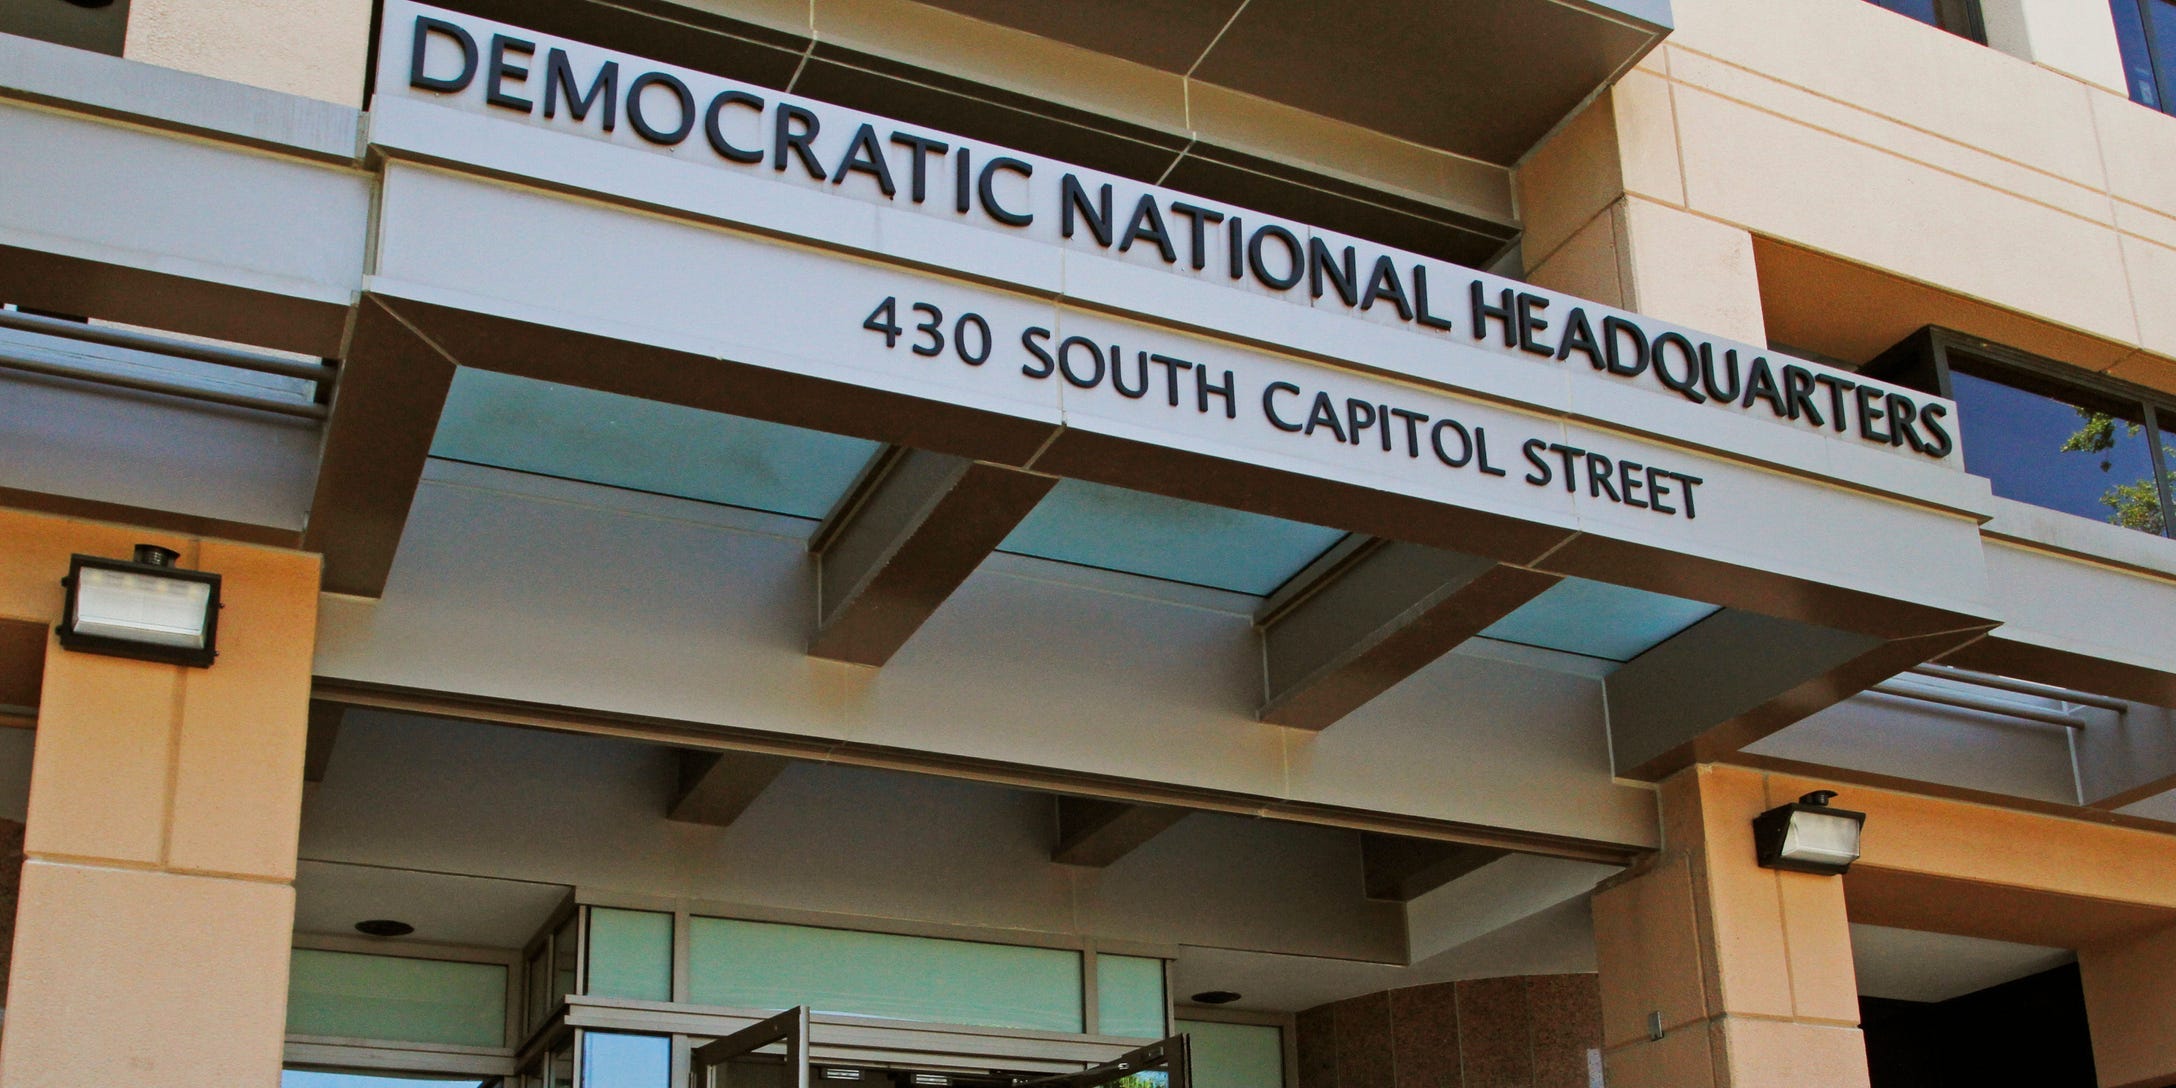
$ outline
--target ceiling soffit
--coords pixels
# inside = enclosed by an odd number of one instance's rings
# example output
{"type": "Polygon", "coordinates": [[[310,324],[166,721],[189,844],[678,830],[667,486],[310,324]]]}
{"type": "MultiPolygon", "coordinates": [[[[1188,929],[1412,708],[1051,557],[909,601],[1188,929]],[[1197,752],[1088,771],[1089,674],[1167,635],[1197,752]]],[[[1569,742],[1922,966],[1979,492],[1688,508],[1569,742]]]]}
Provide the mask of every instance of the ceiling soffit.
{"type": "Polygon", "coordinates": [[[1635,62],[1669,31],[1667,0],[1571,3],[1554,0],[1495,0],[1486,4],[1409,0],[1367,4],[1323,4],[1307,0],[952,0],[922,0],[941,8],[1225,87],[1484,162],[1510,166],[1583,101],[1635,62]]]}

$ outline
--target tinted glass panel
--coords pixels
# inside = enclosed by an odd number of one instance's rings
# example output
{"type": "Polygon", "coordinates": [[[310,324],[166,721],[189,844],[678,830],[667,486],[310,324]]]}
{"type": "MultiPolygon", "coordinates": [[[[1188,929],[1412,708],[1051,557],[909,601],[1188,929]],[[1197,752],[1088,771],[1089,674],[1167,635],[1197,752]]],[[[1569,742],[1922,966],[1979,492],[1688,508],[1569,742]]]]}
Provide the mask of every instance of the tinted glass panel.
{"type": "Polygon", "coordinates": [[[585,1088],[669,1088],[671,1077],[671,1039],[664,1036],[621,1034],[590,1031],[582,1034],[582,1083],[585,1088]]]}
{"type": "Polygon", "coordinates": [[[564,1003],[567,996],[576,991],[579,947],[576,929],[579,912],[562,923],[552,939],[553,961],[552,1007],[556,1008],[564,1003]]]}
{"type": "Polygon", "coordinates": [[[1997,495],[2084,517],[2152,532],[2160,532],[2157,492],[2140,406],[2023,386],[2026,382],[2006,376],[1999,382],[1986,373],[1966,373],[1953,361],[1952,386],[1958,405],[1961,439],[1967,471],[1989,478],[1997,495]]]}
{"type": "Polygon", "coordinates": [[[816,1011],[924,1021],[1075,1032],[1082,1030],[1080,955],[1073,951],[699,917],[691,922],[690,990],[694,1003],[773,1011],[807,1003],[816,1011]]]}
{"type": "Polygon", "coordinates": [[[287,1028],[291,1034],[477,1046],[504,1046],[506,970],[503,966],[298,949],[292,952],[287,1028]]]}
{"type": "Polygon", "coordinates": [[[1717,606],[1579,578],[1566,578],[1482,632],[1484,637],[1622,662],[1628,661],[1716,611],[1717,606]]]}
{"type": "Polygon", "coordinates": [[[852,483],[880,445],[873,442],[791,426],[463,367],[457,371],[432,444],[431,455],[540,474],[811,518],[821,518],[852,483]]]}
{"type": "Polygon", "coordinates": [[[1179,1021],[1178,1030],[1191,1036],[1193,1084],[1199,1088],[1281,1088],[1284,1077],[1282,1031],[1275,1026],[1236,1024],[1196,1021],[1179,1021]]]}
{"type": "Polygon", "coordinates": [[[1339,530],[1071,479],[1060,481],[999,547],[1005,551],[1255,595],[1269,595],[1345,535],[1339,530]]]}
{"type": "Polygon", "coordinates": [[[2171,0],[2148,0],[2142,6],[2147,25],[2148,46],[2157,80],[2157,107],[2165,111],[2176,108],[2176,3],[2171,0]]]}
{"type": "MultiPolygon", "coordinates": [[[[2151,108],[2162,109],[2164,100],[2159,92],[2154,64],[2144,20],[2147,5],[2138,0],[2110,0],[2125,72],[2128,93],[2133,100],[2151,108]]],[[[2151,5],[2164,9],[2171,6],[2167,0],[2147,0],[2151,5]]]]}
{"type": "Polygon", "coordinates": [[[590,909],[588,993],[599,996],[658,1001],[671,1000],[673,915],[660,913],[600,908],[590,909]]]}
{"type": "Polygon", "coordinates": [[[1940,26],[1940,19],[1935,0],[1872,0],[1879,6],[1930,25],[1940,26]]]}
{"type": "Polygon", "coordinates": [[[1154,1039],[1165,1036],[1165,993],[1163,960],[1155,958],[1111,955],[1097,955],[1099,1034],[1154,1039]]]}

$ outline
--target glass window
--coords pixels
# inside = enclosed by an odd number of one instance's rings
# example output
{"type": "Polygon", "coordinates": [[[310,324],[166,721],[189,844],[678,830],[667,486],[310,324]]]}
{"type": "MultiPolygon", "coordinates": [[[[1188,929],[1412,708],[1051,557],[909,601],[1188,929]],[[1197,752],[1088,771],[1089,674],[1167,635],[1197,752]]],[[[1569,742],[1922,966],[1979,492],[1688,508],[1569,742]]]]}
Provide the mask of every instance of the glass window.
{"type": "Polygon", "coordinates": [[[1986,39],[1978,0],[1869,0],[1878,6],[1962,37],[1984,44],[1986,39]]]}
{"type": "Polygon", "coordinates": [[[1952,352],[1949,369],[1952,394],[1957,403],[1966,470],[1989,479],[1997,495],[2146,532],[2166,534],[2148,408],[2145,402],[2097,394],[2023,371],[2003,368],[1952,352]]]}
{"type": "Polygon", "coordinates": [[[2166,112],[2176,112],[2176,0],[2110,0],[2124,65],[2129,96],[2136,102],[2166,112]]]}
{"type": "Polygon", "coordinates": [[[504,1045],[506,968],[499,965],[297,949],[292,952],[287,1018],[287,1032],[298,1035],[494,1047],[504,1045]]]}
{"type": "Polygon", "coordinates": [[[1196,1088],[1282,1088],[1284,1080],[1283,1042],[1281,1029],[1275,1026],[1180,1020],[1177,1029],[1191,1038],[1192,1085],[1196,1088]]]}
{"type": "Polygon", "coordinates": [[[316,1070],[287,1069],[282,1071],[279,1088],[481,1088],[484,1082],[476,1077],[439,1077],[416,1075],[377,1073],[358,1073],[316,1070]]]}
{"type": "Polygon", "coordinates": [[[568,995],[577,992],[578,983],[579,941],[576,929],[581,912],[577,909],[557,929],[552,937],[553,959],[551,1007],[555,1009],[564,1003],[568,995]]]}
{"type": "Polygon", "coordinates": [[[574,1088],[574,1056],[571,1038],[555,1047],[544,1059],[543,1080],[544,1088],[574,1088]]]}
{"type": "Polygon", "coordinates": [[[546,939],[530,955],[525,964],[525,1003],[524,1034],[535,1031],[548,1016],[551,1008],[549,1000],[550,944],[546,939]]]}
{"type": "Polygon", "coordinates": [[[582,1088],[670,1088],[672,1056],[671,1039],[666,1036],[627,1034],[586,1031],[581,1034],[582,1088]]]}
{"type": "Polygon", "coordinates": [[[1103,1035],[1157,1039],[1166,1036],[1164,960],[1157,958],[1099,954],[1096,958],[1098,977],[1098,1033],[1103,1035]]]}
{"type": "Polygon", "coordinates": [[[1081,956],[1075,951],[711,918],[691,920],[689,982],[694,1003],[774,1011],[806,1004],[816,1011],[921,1021],[1070,1032],[1082,1031],[1081,956]]]}
{"type": "Polygon", "coordinates": [[[587,991],[590,995],[654,1001],[672,1000],[672,963],[673,915],[663,913],[602,908],[589,909],[588,982],[587,991]]]}

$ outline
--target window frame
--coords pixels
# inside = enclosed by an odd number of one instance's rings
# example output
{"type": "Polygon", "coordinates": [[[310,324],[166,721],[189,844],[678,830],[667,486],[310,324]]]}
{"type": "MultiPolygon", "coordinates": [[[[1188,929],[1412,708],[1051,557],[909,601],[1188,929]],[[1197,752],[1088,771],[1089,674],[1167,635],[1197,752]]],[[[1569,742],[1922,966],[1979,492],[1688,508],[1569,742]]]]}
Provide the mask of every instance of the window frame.
{"type": "Polygon", "coordinates": [[[2099,374],[2083,373],[2056,360],[1931,324],[1919,330],[1866,365],[1861,372],[1955,400],[1952,378],[1953,356],[1962,356],[1999,375],[2007,370],[2025,381],[2002,383],[2000,377],[1989,379],[2039,396],[2033,384],[2074,391],[2080,400],[2119,400],[2139,407],[2163,525],[2159,534],[2131,531],[2176,540],[2176,464],[2172,464],[2165,448],[2176,436],[2163,430],[2164,424],[2176,427],[2176,395],[2099,374]]]}
{"type": "Polygon", "coordinates": [[[1867,0],[1883,9],[1984,46],[1988,43],[1980,0],[1933,0],[1935,21],[1929,25],[1915,17],[1890,6],[1887,0],[1867,0]]]}
{"type": "Polygon", "coordinates": [[[319,934],[295,933],[289,941],[290,950],[338,952],[389,958],[486,964],[504,967],[507,977],[505,1019],[500,1047],[315,1036],[283,1030],[283,1068],[350,1071],[370,1075],[402,1075],[427,1078],[479,1078],[487,1083],[506,1074],[503,1068],[518,1052],[512,1041],[518,1031],[521,962],[512,950],[492,948],[319,934]]]}

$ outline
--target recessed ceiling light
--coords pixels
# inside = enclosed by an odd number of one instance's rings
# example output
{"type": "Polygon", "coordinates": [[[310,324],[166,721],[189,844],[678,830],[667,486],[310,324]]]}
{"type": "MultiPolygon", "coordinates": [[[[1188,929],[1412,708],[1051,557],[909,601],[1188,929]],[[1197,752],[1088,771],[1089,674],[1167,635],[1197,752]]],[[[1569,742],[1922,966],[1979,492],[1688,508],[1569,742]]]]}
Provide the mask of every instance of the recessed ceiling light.
{"type": "Polygon", "coordinates": [[[1236,992],[1221,990],[1212,990],[1194,994],[1191,999],[1192,1003],[1207,1005],[1216,1005],[1227,1004],[1241,999],[1242,995],[1236,992]]]}
{"type": "Polygon", "coordinates": [[[359,932],[376,937],[390,938],[407,936],[414,932],[414,927],[410,924],[400,921],[388,919],[371,919],[356,923],[354,927],[359,932]]]}

